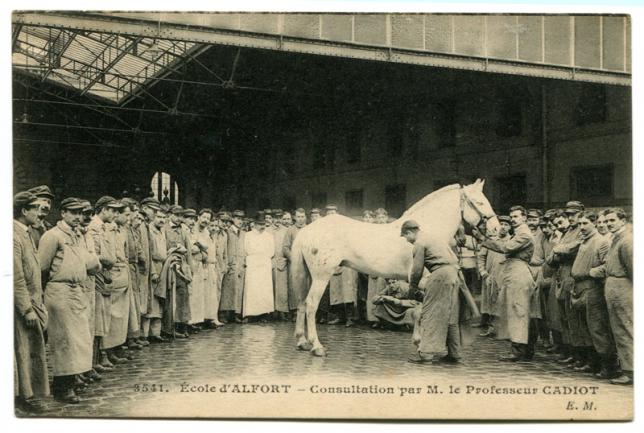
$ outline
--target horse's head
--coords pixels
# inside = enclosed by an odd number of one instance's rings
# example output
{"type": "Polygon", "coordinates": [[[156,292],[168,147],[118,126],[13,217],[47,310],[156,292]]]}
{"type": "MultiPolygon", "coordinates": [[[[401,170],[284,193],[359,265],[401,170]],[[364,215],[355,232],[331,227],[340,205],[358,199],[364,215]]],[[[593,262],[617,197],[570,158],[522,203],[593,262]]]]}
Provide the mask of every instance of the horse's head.
{"type": "Polygon", "coordinates": [[[500,227],[498,219],[489,202],[483,193],[484,180],[478,179],[474,183],[463,187],[461,190],[461,207],[463,219],[474,228],[482,222],[486,224],[487,233],[491,235],[497,233],[500,227]]]}

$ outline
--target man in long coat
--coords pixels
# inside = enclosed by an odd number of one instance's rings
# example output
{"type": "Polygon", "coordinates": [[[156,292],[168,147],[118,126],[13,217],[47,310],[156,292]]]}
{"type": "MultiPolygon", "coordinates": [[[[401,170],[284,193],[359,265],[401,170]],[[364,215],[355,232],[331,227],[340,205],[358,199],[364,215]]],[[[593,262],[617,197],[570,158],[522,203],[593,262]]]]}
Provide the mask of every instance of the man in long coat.
{"type": "Polygon", "coordinates": [[[150,265],[150,289],[147,300],[147,309],[143,321],[143,335],[146,336],[150,343],[160,343],[166,341],[161,335],[163,314],[164,308],[163,300],[154,294],[160,291],[159,286],[164,265],[168,256],[168,249],[165,231],[167,212],[160,207],[156,212],[152,221],[149,225],[150,265]]]}
{"type": "Polygon", "coordinates": [[[535,282],[528,264],[532,258],[534,247],[534,239],[526,223],[526,210],[521,206],[512,206],[510,212],[511,224],[514,230],[513,236],[506,242],[501,242],[486,237],[477,230],[472,231],[484,247],[505,254],[506,260],[503,269],[501,292],[505,306],[505,321],[511,344],[511,355],[499,359],[512,362],[532,360],[534,354],[537,330],[530,318],[530,305],[535,287],[535,282]]]}
{"type": "Polygon", "coordinates": [[[605,296],[608,309],[611,328],[615,342],[622,372],[621,376],[609,380],[615,384],[629,385],[633,383],[633,246],[633,239],[632,226],[627,223],[625,211],[618,208],[606,210],[605,215],[608,228],[613,235],[610,248],[607,254],[605,264],[590,272],[592,277],[605,277],[605,296]]]}
{"type": "MultiPolygon", "coordinates": [[[[291,259],[291,249],[294,241],[299,231],[306,226],[306,213],[303,208],[299,208],[294,211],[295,222],[287,230],[283,240],[283,255],[287,261],[287,264],[291,259]]],[[[294,320],[300,300],[296,296],[296,292],[291,282],[290,267],[286,266],[289,271],[289,283],[288,287],[289,289],[288,296],[289,310],[290,310],[294,320]]]]}
{"type": "MultiPolygon", "coordinates": [[[[274,292],[274,299],[275,303],[274,308],[275,312],[281,320],[288,320],[287,316],[289,312],[288,291],[288,275],[287,260],[284,255],[283,249],[286,233],[288,229],[280,223],[276,215],[274,228],[272,232],[275,249],[274,255],[272,259],[272,268],[274,292]]],[[[279,209],[273,212],[279,215],[279,209]]]]}
{"type": "MultiPolygon", "coordinates": [[[[190,242],[182,223],[182,218],[184,210],[181,206],[175,205],[170,210],[170,222],[166,228],[166,232],[167,250],[181,247],[183,258],[187,265],[184,271],[185,278],[176,278],[176,297],[174,301],[173,318],[176,325],[177,331],[174,335],[179,338],[188,338],[188,330],[187,325],[191,317],[189,293],[189,286],[192,278],[191,271],[192,258],[190,242]]],[[[167,304],[165,308],[170,308],[167,304]]]]}
{"type": "Polygon", "coordinates": [[[44,234],[39,245],[38,257],[42,272],[46,273],[45,305],[49,314],[48,337],[51,354],[50,358],[53,376],[53,394],[56,399],[66,403],[78,403],[79,399],[74,390],[75,376],[90,370],[92,366],[92,345],[93,337],[89,329],[88,304],[81,285],[89,273],[95,273],[100,267],[99,261],[93,262],[82,245],[80,238],[75,229],[79,224],[84,206],[78,199],[68,198],[61,202],[61,219],[56,226],[44,234]]]}
{"type": "Polygon", "coordinates": [[[246,234],[244,240],[244,250],[246,254],[245,263],[246,263],[245,284],[243,296],[243,317],[260,317],[265,320],[265,315],[274,312],[274,307],[271,260],[275,252],[275,248],[272,233],[265,231],[266,219],[258,218],[255,222],[254,229],[246,234]]]}
{"type": "Polygon", "coordinates": [[[39,412],[43,409],[39,398],[49,395],[49,383],[45,348],[44,333],[47,323],[47,313],[44,305],[41,278],[41,271],[35,245],[30,233],[30,228],[39,225],[37,197],[30,192],[20,192],[14,196],[13,203],[14,220],[13,229],[14,287],[14,366],[16,406],[30,412],[39,412]]]}
{"type": "Polygon", "coordinates": [[[232,217],[232,222],[227,231],[227,243],[228,265],[226,272],[223,279],[221,296],[219,310],[226,315],[225,320],[229,321],[233,320],[238,323],[242,323],[241,312],[242,306],[243,282],[243,271],[245,256],[241,255],[243,249],[241,245],[243,237],[241,229],[242,219],[244,216],[244,212],[240,210],[234,210],[232,217]]]}

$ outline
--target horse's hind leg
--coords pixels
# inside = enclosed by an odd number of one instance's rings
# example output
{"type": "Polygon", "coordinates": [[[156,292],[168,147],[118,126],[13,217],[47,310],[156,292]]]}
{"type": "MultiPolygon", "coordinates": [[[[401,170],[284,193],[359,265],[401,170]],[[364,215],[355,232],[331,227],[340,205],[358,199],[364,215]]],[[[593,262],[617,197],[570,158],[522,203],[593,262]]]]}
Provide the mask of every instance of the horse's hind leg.
{"type": "Polygon", "coordinates": [[[305,326],[306,304],[304,300],[303,300],[298,303],[295,331],[295,335],[297,342],[297,349],[302,350],[308,351],[312,349],[312,344],[306,339],[305,330],[305,326]]]}
{"type": "Polygon", "coordinates": [[[308,341],[312,344],[311,353],[316,356],[326,356],[326,351],[318,339],[316,327],[316,314],[320,300],[328,283],[328,279],[323,280],[319,279],[314,279],[310,290],[305,302],[307,327],[308,333],[308,341]]]}

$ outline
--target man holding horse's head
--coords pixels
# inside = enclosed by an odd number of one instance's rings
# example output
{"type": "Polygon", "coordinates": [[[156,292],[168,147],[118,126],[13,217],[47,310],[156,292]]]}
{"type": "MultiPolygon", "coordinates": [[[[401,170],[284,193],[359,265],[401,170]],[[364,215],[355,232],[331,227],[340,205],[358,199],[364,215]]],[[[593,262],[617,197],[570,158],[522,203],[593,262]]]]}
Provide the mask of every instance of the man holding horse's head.
{"type": "Polygon", "coordinates": [[[418,353],[408,359],[410,363],[438,363],[442,362],[453,363],[460,362],[460,349],[461,345],[459,319],[460,301],[459,292],[464,289],[459,274],[458,259],[448,243],[443,243],[431,238],[428,233],[422,231],[418,223],[413,220],[406,220],[401,227],[401,236],[413,245],[413,257],[409,280],[409,287],[410,293],[415,294],[418,290],[418,285],[426,267],[431,273],[428,279],[420,316],[417,321],[414,336],[414,343],[418,345],[418,353]],[[447,355],[444,354],[447,345],[447,355]]]}

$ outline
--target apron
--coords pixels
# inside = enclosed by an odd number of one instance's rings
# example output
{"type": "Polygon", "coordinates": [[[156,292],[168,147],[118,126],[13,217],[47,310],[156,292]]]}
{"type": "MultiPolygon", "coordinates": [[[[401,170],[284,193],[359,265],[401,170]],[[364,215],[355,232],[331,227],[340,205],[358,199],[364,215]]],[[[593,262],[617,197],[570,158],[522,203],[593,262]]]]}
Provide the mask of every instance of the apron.
{"type": "Polygon", "coordinates": [[[128,290],[129,282],[129,270],[127,264],[115,264],[111,271],[113,281],[111,285],[109,298],[111,302],[110,309],[110,320],[109,329],[103,339],[103,348],[108,349],[122,345],[127,340],[130,305],[130,291],[128,290]]]}
{"type": "Polygon", "coordinates": [[[70,281],[82,281],[87,278],[85,270],[84,259],[79,245],[72,245],[63,243],[63,257],[57,272],[47,284],[45,292],[45,304],[49,314],[48,338],[51,354],[49,360],[54,376],[64,376],[83,373],[92,369],[92,360],[93,336],[89,328],[89,307],[87,297],[80,283],[71,283],[70,281]]]}

